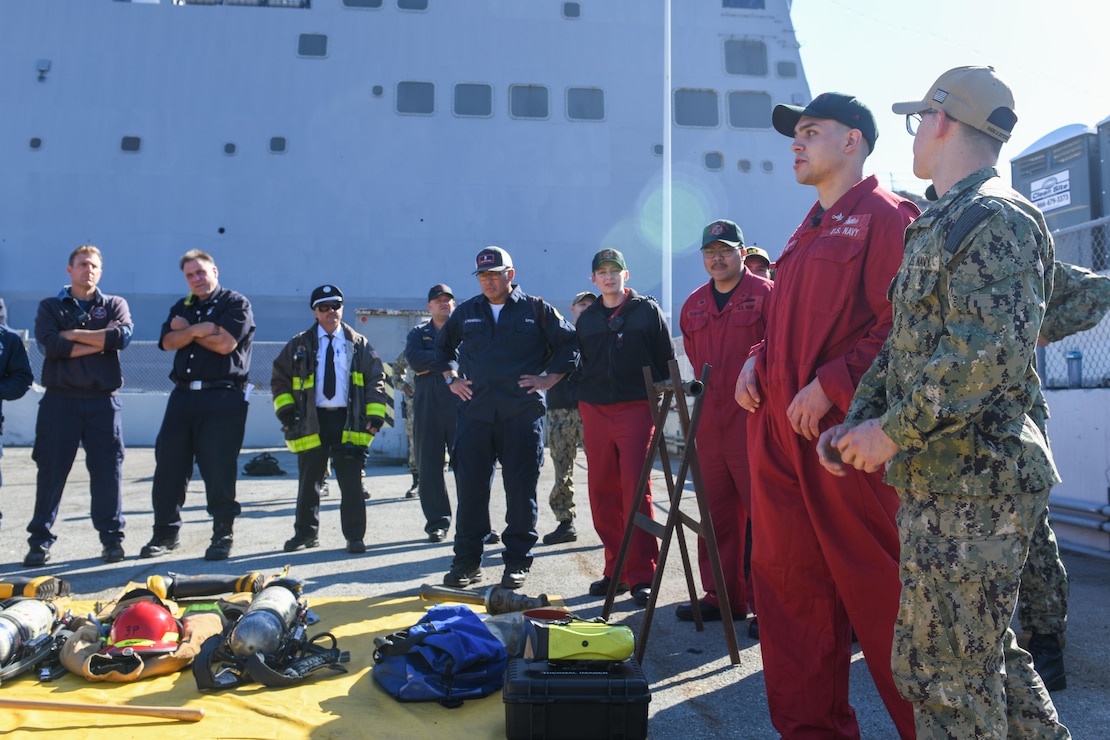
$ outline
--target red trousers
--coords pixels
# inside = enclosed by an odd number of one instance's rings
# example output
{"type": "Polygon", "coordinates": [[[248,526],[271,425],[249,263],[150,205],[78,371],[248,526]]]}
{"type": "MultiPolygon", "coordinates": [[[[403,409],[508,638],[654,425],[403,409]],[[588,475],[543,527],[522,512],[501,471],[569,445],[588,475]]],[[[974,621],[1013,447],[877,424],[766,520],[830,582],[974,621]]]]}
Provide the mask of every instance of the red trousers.
{"type": "MultiPolygon", "coordinates": [[[[583,441],[588,464],[588,488],[594,526],[604,546],[604,575],[632,585],[649,584],[653,581],[658,553],[658,539],[637,527],[634,531],[623,574],[613,574],[614,567],[634,501],[636,490],[654,429],[650,404],[646,400],[602,405],[580,402],[579,411],[583,425],[583,441]]],[[[640,512],[653,518],[650,483],[640,512]]]]}
{"type": "Polygon", "coordinates": [[[903,739],[915,737],[912,705],[900,696],[890,671],[893,635],[900,594],[899,547],[895,517],[899,502],[895,490],[881,482],[880,474],[868,475],[850,468],[847,478],[834,477],[819,465],[815,444],[794,433],[783,409],[767,403],[751,417],[749,427],[752,479],[752,519],[755,536],[751,561],[757,603],[767,697],[772,722],[784,738],[859,738],[859,727],[848,697],[853,628],[883,702],[903,739]]]}
{"type": "MultiPolygon", "coordinates": [[[[741,616],[755,609],[751,586],[745,578],[744,562],[751,495],[750,488],[750,475],[745,434],[740,445],[735,437],[722,438],[715,427],[714,414],[703,404],[697,444],[702,481],[712,520],[731,612],[741,616]]],[[[698,563],[706,602],[720,606],[705,540],[698,537],[698,563]]]]}

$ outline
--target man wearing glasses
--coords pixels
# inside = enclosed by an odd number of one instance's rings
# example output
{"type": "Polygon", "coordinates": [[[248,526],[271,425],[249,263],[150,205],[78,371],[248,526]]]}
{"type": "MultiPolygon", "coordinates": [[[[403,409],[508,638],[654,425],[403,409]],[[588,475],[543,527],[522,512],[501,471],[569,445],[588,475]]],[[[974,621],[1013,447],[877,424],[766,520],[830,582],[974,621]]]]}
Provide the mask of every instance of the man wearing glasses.
{"type": "Polygon", "coordinates": [[[317,485],[330,458],[341,493],[340,518],[348,554],[365,554],[366,509],[361,477],[370,443],[383,426],[388,406],[383,363],[367,339],[343,321],[343,293],[337,286],[328,284],[313,289],[309,302],[316,321],[313,326],[291,338],[274,361],[271,382],[275,413],[281,423],[288,449],[297,454],[299,482],[293,536],[283,544],[285,553],[318,547],[320,497],[317,485]]]}
{"type": "Polygon", "coordinates": [[[532,563],[531,549],[537,540],[537,486],[543,455],[544,392],[576,368],[578,356],[575,329],[550,304],[526,294],[514,283],[515,272],[510,254],[498,247],[487,247],[476,255],[475,270],[482,292],[458,306],[436,339],[436,364],[445,382],[458,399],[455,444],[452,456],[458,498],[453,563],[443,582],[446,586],[463,587],[482,580],[480,568],[485,540],[490,535],[489,500],[496,463],[500,460],[506,499],[506,527],[502,534],[504,570],[500,584],[507,589],[523,586],[532,563]]]}
{"type": "MultiPolygon", "coordinates": [[[[614,249],[602,249],[592,259],[592,280],[601,296],[578,317],[577,325],[581,355],[578,395],[588,467],[588,488],[594,526],[604,546],[603,577],[589,586],[590,595],[605,596],[613,579],[618,580],[617,593],[630,590],[633,601],[640,607],[648,604],[658,553],[657,538],[638,527],[634,529],[624,573],[613,572],[632,507],[655,424],[642,369],[650,366],[654,382],[670,378],[669,363],[675,356],[671,334],[663,312],[654,299],[640,295],[625,285],[629,275],[623,253],[614,249]]],[[[653,515],[650,486],[640,512],[651,519],[653,515]]]]}
{"type": "Polygon", "coordinates": [[[1053,293],[1054,243],[1040,210],[1001,181],[995,165],[1017,119],[1011,90],[990,67],[959,67],[942,74],[922,100],[894,104],[893,113],[906,115],[914,140],[914,175],[932,182],[927,195],[937,201],[906,230],[904,262],[891,286],[893,325],[885,345],[858,387],[844,423],[822,433],[819,445],[823,465],[836,475],[886,470],[886,480],[897,488],[902,590],[895,631],[894,673],[902,694],[914,703],[917,737],[1070,737],[1027,653],[1018,647],[1010,622],[1018,600],[1019,580],[1034,530],[1046,506],[1050,488],[1060,480],[1050,452],[1044,424],[1047,410],[1035,367],[1035,351],[1048,297],[1053,293]]]}
{"type": "MultiPolygon", "coordinates": [[[[763,340],[766,324],[764,313],[772,292],[772,283],[747,269],[744,259],[750,259],[740,228],[731,220],[716,220],[703,229],[701,255],[710,280],[692,293],[683,305],[679,320],[684,346],[697,378],[706,363],[712,368],[702,407],[701,429],[706,430],[697,440],[700,469],[720,556],[729,606],[735,619],[745,619],[755,605],[745,571],[751,495],[747,426],[748,415],[733,402],[736,378],[752,347],[763,340]]],[[[698,605],[704,620],[721,620],[722,611],[704,539],[698,538],[699,568],[705,595],[698,605]]],[[[692,603],[680,604],[675,614],[679,620],[690,621],[694,619],[692,603]]],[[[748,630],[751,637],[759,636],[754,619],[748,630]]]]}
{"type": "Polygon", "coordinates": [[[878,130],[870,109],[853,96],[825,92],[805,107],[777,105],[771,119],[776,130],[791,138],[796,181],[816,188],[818,198],[776,260],[775,286],[767,312],[766,338],[746,362],[736,384],[736,401],[753,415],[749,421],[753,546],[751,561],[770,716],[781,735],[859,736],[858,724],[847,693],[853,628],[883,702],[902,738],[914,736],[912,706],[900,696],[891,674],[890,657],[898,598],[897,493],[876,474],[854,471],[844,480],[824,473],[815,444],[822,431],[844,419],[856,385],[880,349],[892,324],[887,288],[901,261],[903,230],[920,212],[914,204],[879,187],[876,177],[863,177],[864,162],[875,146],[878,130]]]}

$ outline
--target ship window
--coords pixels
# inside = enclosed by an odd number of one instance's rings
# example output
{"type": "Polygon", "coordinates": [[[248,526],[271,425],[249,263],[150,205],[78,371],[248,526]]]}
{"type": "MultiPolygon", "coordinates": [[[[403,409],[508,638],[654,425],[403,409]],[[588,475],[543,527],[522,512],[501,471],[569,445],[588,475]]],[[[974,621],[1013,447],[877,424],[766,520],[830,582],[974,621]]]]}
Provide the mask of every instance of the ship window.
{"type": "Polygon", "coordinates": [[[325,57],[327,54],[327,35],[323,34],[311,34],[308,33],[299,35],[298,55],[304,57],[325,57]]]}
{"type": "Polygon", "coordinates": [[[375,97],[381,97],[384,92],[384,88],[380,85],[374,85],[371,89],[371,94],[375,97]]]}
{"type": "Polygon", "coordinates": [[[729,126],[735,128],[755,128],[766,129],[771,127],[772,113],[773,108],[771,96],[764,92],[730,92],[727,97],[729,126]]]}
{"type": "Polygon", "coordinates": [[[397,0],[397,8],[404,10],[427,10],[428,6],[428,0],[397,0]]]}
{"type": "Polygon", "coordinates": [[[541,85],[511,85],[510,90],[510,113],[513,118],[520,118],[546,119],[548,115],[548,89],[541,85]]]}
{"type": "Polygon", "coordinates": [[[29,145],[32,150],[39,150],[42,145],[42,139],[38,137],[34,137],[29,140],[29,145]]]}
{"type": "Polygon", "coordinates": [[[141,147],[141,138],[136,136],[122,136],[120,147],[122,151],[129,152],[139,152],[141,147]]]}
{"type": "Polygon", "coordinates": [[[765,0],[722,0],[722,7],[727,8],[754,9],[765,9],[765,0]]]}
{"type": "Polygon", "coordinates": [[[455,85],[453,108],[455,114],[459,116],[488,117],[492,115],[492,86],[485,84],[472,84],[462,83],[455,85]]]}
{"type": "Polygon", "coordinates": [[[426,82],[399,82],[397,88],[396,109],[398,113],[411,114],[430,115],[434,113],[434,83],[426,82]]]}
{"type": "Polygon", "coordinates": [[[269,145],[269,151],[274,154],[285,153],[287,148],[287,142],[285,137],[271,137],[269,145]]]}
{"type": "Polygon", "coordinates": [[[723,169],[723,155],[719,152],[707,152],[703,158],[704,165],[708,170],[715,171],[719,171],[723,169]]]}
{"type": "Polygon", "coordinates": [[[752,167],[751,161],[747,159],[740,159],[737,164],[738,168],[741,172],[747,173],[751,171],[752,167]]]}
{"type": "Polygon", "coordinates": [[[223,151],[224,150],[225,155],[231,156],[235,154],[237,150],[236,144],[229,142],[224,145],[223,151]]]}
{"type": "Polygon", "coordinates": [[[784,78],[797,78],[797,63],[790,61],[779,61],[776,66],[778,76],[784,78]]]}
{"type": "Polygon", "coordinates": [[[343,5],[347,7],[360,8],[382,8],[382,0],[343,0],[343,5]]]}
{"type": "Polygon", "coordinates": [[[567,117],[572,120],[586,120],[599,121],[605,118],[604,102],[604,92],[597,88],[568,88],[566,102],[567,110],[567,117]]]}
{"type": "Polygon", "coordinates": [[[762,170],[766,173],[771,173],[774,168],[773,162],[769,160],[763,160],[761,164],[762,170]]]}
{"type": "Polygon", "coordinates": [[[576,19],[581,17],[581,10],[580,3],[574,2],[565,2],[563,5],[563,18],[576,19]]]}
{"type": "Polygon", "coordinates": [[[662,144],[657,144],[652,147],[652,153],[656,156],[662,156],[664,152],[664,148],[662,144]]]}
{"type": "Polygon", "coordinates": [[[753,39],[729,39],[724,42],[725,68],[728,74],[756,76],[766,76],[768,72],[768,56],[765,42],[753,39]]]}
{"type": "Polygon", "coordinates": [[[674,94],[674,116],[675,124],[681,126],[714,127],[719,126],[719,117],[718,94],[713,90],[677,89],[674,94]]]}

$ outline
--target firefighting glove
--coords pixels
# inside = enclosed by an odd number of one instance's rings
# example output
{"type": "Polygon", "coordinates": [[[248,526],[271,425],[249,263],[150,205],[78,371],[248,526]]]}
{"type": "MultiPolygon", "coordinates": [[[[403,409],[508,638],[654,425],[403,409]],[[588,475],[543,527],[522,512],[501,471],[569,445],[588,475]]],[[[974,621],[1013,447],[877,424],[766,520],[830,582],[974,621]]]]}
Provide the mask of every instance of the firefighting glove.
{"type": "Polygon", "coordinates": [[[375,430],[380,430],[385,422],[384,417],[371,415],[368,418],[369,427],[375,430]]]}
{"type": "Polygon", "coordinates": [[[296,422],[296,409],[292,406],[286,406],[276,412],[283,428],[291,428],[296,422]]]}

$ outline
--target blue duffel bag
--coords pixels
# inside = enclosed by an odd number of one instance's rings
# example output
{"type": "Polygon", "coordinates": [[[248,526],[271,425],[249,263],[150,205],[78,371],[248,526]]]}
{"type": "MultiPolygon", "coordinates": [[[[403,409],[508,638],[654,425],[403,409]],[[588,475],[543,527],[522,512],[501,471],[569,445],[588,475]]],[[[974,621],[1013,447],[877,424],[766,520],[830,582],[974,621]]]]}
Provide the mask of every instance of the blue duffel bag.
{"type": "Polygon", "coordinates": [[[436,701],[448,708],[460,707],[465,699],[484,697],[502,688],[507,660],[506,648],[472,610],[464,606],[437,606],[428,610],[414,627],[375,640],[373,679],[393,697],[403,702],[436,701]]]}

